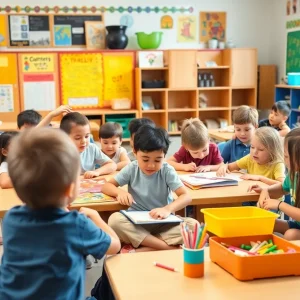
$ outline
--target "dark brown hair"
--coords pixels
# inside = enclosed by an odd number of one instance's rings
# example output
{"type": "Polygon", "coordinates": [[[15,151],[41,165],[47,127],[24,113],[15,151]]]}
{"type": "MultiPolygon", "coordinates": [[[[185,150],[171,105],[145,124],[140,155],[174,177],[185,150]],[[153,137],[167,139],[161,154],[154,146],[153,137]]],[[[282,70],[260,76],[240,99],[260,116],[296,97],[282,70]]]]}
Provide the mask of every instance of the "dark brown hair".
{"type": "Polygon", "coordinates": [[[62,131],[49,128],[33,128],[25,131],[12,140],[7,158],[9,174],[14,187],[19,198],[30,207],[37,209],[49,207],[62,207],[65,203],[64,194],[73,182],[75,183],[79,174],[80,161],[78,151],[69,137],[62,131]]]}
{"type": "Polygon", "coordinates": [[[117,137],[121,139],[119,140],[122,140],[123,132],[122,126],[118,123],[114,122],[108,122],[102,125],[101,126],[99,132],[99,138],[106,139],[114,137],[117,137]]]}
{"type": "Polygon", "coordinates": [[[78,112],[73,112],[65,115],[62,119],[60,125],[60,129],[61,129],[69,135],[73,126],[73,125],[77,125],[84,126],[89,124],[89,121],[86,116],[83,115],[78,112]]]}
{"type": "Polygon", "coordinates": [[[278,112],[287,117],[290,115],[291,109],[290,105],[287,101],[281,100],[282,101],[278,101],[273,104],[272,109],[273,111],[278,112]]]}
{"type": "Polygon", "coordinates": [[[233,118],[232,116],[233,124],[241,125],[246,124],[251,124],[255,127],[259,126],[258,125],[258,113],[256,109],[245,105],[243,105],[239,107],[233,112],[233,118]]]}
{"type": "Polygon", "coordinates": [[[6,156],[3,155],[2,151],[3,149],[8,150],[8,147],[10,143],[12,138],[18,134],[18,132],[14,131],[10,131],[6,132],[3,132],[0,136],[0,164],[6,160],[6,156]]]}
{"type": "Polygon", "coordinates": [[[300,176],[299,172],[300,166],[300,128],[296,128],[292,130],[286,135],[284,143],[287,148],[290,162],[290,168],[289,173],[291,184],[292,189],[294,194],[294,189],[295,191],[295,206],[299,208],[300,198],[300,176]]]}

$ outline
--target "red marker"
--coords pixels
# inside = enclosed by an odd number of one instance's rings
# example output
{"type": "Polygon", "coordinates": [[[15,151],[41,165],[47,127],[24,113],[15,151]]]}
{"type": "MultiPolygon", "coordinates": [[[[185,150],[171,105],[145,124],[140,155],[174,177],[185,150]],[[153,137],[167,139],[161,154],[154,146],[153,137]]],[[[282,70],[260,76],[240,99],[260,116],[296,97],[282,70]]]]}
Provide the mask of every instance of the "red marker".
{"type": "Polygon", "coordinates": [[[176,272],[178,272],[178,269],[164,265],[156,262],[153,262],[154,265],[161,268],[171,271],[176,272]]]}

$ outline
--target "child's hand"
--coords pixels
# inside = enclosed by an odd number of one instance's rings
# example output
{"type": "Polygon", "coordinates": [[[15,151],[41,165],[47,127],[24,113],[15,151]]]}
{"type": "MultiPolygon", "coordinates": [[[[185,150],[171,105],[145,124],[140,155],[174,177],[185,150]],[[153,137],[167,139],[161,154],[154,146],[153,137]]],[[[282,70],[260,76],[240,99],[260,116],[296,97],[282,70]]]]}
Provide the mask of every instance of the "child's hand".
{"type": "Polygon", "coordinates": [[[83,214],[89,218],[92,219],[94,217],[100,217],[99,213],[95,210],[89,208],[83,207],[81,207],[79,211],[79,212],[83,214]]]}
{"type": "Polygon", "coordinates": [[[259,207],[263,208],[264,206],[263,205],[264,201],[270,199],[270,197],[267,189],[262,189],[258,202],[258,207],[259,207]]]}
{"type": "Polygon", "coordinates": [[[263,189],[262,188],[262,187],[256,184],[257,185],[253,185],[249,186],[249,187],[247,191],[247,192],[251,192],[253,191],[259,194],[261,193],[263,189]]]}
{"type": "Polygon", "coordinates": [[[85,178],[83,179],[89,179],[94,177],[98,177],[99,176],[98,172],[94,171],[88,171],[86,172],[85,172],[83,177],[85,178]]]}
{"type": "Polygon", "coordinates": [[[62,105],[60,106],[52,112],[53,117],[54,117],[58,116],[62,114],[64,115],[69,113],[72,112],[72,108],[70,106],[66,105],[62,105]]]}
{"type": "Polygon", "coordinates": [[[240,178],[245,180],[249,180],[260,181],[260,177],[259,175],[243,174],[240,178]]]}
{"type": "Polygon", "coordinates": [[[227,174],[225,173],[229,173],[228,168],[228,164],[224,164],[220,166],[216,173],[216,176],[221,177],[223,177],[227,174]]]}
{"type": "Polygon", "coordinates": [[[280,202],[279,200],[271,199],[265,199],[263,202],[262,208],[266,209],[267,210],[277,210],[278,206],[280,202]]]}
{"type": "Polygon", "coordinates": [[[134,203],[136,203],[133,198],[131,194],[120,189],[118,193],[118,196],[116,198],[119,203],[123,205],[130,206],[134,203]]]}
{"type": "Polygon", "coordinates": [[[193,162],[192,162],[188,164],[184,164],[184,171],[189,172],[195,172],[197,168],[195,163],[193,162]]]}
{"type": "Polygon", "coordinates": [[[197,167],[195,172],[197,173],[202,172],[200,173],[205,172],[210,172],[211,170],[210,166],[201,166],[197,167]]]}
{"type": "Polygon", "coordinates": [[[152,218],[157,219],[164,219],[168,217],[171,213],[171,211],[170,211],[164,207],[160,208],[158,208],[152,209],[149,213],[152,218]]]}

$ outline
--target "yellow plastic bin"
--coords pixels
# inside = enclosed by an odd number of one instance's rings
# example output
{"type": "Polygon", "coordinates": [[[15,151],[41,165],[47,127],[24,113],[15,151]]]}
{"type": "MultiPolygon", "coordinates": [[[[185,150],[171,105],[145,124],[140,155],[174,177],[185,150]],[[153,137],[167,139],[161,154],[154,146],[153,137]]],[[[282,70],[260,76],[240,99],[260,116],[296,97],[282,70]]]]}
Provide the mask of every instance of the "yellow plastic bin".
{"type": "Polygon", "coordinates": [[[279,215],[256,207],[227,207],[225,208],[213,208],[201,209],[204,215],[204,219],[207,226],[207,230],[218,236],[223,238],[230,237],[252,236],[259,235],[271,234],[273,232],[275,221],[279,215]]]}

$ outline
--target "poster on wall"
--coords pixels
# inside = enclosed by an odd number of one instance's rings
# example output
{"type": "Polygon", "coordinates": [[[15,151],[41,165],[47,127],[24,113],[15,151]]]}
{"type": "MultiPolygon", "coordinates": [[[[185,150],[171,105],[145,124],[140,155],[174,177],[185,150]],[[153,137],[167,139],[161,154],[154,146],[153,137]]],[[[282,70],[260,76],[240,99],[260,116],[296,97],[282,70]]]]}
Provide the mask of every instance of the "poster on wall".
{"type": "Polygon", "coordinates": [[[226,37],[226,12],[200,12],[200,42],[206,42],[211,39],[214,38],[218,39],[220,41],[225,41],[226,37]]]}
{"type": "Polygon", "coordinates": [[[290,15],[299,13],[299,0],[286,0],[286,15],[290,15]]]}
{"type": "Polygon", "coordinates": [[[56,88],[54,72],[55,68],[55,59],[54,54],[43,53],[33,54],[27,53],[25,54],[20,54],[21,58],[22,75],[23,89],[23,93],[24,109],[33,109],[41,111],[47,111],[55,109],[56,103],[56,88]]]}
{"type": "Polygon", "coordinates": [[[61,85],[61,91],[62,103],[65,105],[69,105],[75,108],[97,108],[101,107],[103,98],[103,78],[102,55],[101,53],[63,53],[59,55],[60,61],[61,85]]]}
{"type": "Polygon", "coordinates": [[[290,32],[287,34],[287,38],[286,65],[286,73],[293,72],[299,72],[300,70],[300,50],[299,52],[300,46],[300,31],[292,31],[294,32],[290,32]]]}
{"type": "Polygon", "coordinates": [[[72,44],[71,25],[54,25],[54,32],[53,30],[54,38],[54,46],[71,46],[72,44]]]}
{"type": "Polygon", "coordinates": [[[87,49],[93,50],[94,49],[105,49],[106,27],[105,29],[104,23],[100,22],[90,21],[86,21],[85,24],[85,31],[86,43],[87,49]]]}
{"type": "Polygon", "coordinates": [[[185,15],[187,16],[180,16],[178,17],[177,30],[177,42],[180,43],[185,43],[196,42],[196,16],[191,16],[185,15]]]}
{"type": "Polygon", "coordinates": [[[7,29],[6,16],[4,15],[0,15],[0,47],[8,46],[7,45],[7,29]]]}
{"type": "Polygon", "coordinates": [[[14,104],[13,89],[13,85],[11,84],[0,84],[0,112],[13,112],[14,110],[14,104]]]}
{"type": "Polygon", "coordinates": [[[49,20],[49,15],[9,15],[9,40],[10,38],[9,46],[16,47],[28,46],[35,47],[46,47],[51,45],[51,38],[49,20]]]}

